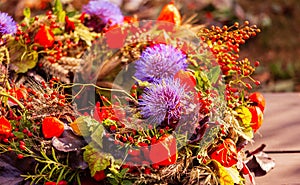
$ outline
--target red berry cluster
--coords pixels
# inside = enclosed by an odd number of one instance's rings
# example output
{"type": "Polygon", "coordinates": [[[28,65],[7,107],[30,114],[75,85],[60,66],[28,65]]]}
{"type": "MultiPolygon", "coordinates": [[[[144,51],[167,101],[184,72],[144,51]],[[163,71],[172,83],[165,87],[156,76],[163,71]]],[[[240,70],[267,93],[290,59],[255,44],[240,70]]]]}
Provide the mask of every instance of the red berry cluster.
{"type": "Polygon", "coordinates": [[[205,42],[208,46],[215,57],[217,61],[221,67],[223,74],[228,75],[238,74],[242,74],[246,76],[250,75],[254,71],[250,64],[247,58],[241,61],[238,61],[239,57],[240,45],[244,44],[246,40],[260,32],[260,29],[257,28],[256,25],[250,26],[248,21],[245,21],[243,25],[241,26],[237,23],[230,27],[224,26],[222,28],[217,26],[212,26],[211,29],[202,29],[199,33],[201,40],[205,42]]]}
{"type": "Polygon", "coordinates": [[[38,105],[43,104],[51,105],[53,107],[57,108],[65,106],[66,100],[66,98],[63,92],[59,92],[61,91],[55,87],[59,83],[59,79],[57,78],[52,78],[49,82],[49,83],[44,82],[46,81],[41,81],[41,85],[42,89],[37,90],[36,87],[32,86],[27,87],[21,86],[26,89],[26,99],[24,99],[23,105],[25,106],[27,110],[32,110],[32,111],[36,110],[38,105]]]}
{"type": "MultiPolygon", "coordinates": [[[[120,121],[124,119],[125,117],[125,113],[123,109],[119,106],[117,105],[101,106],[101,103],[99,102],[97,102],[94,109],[94,113],[93,117],[98,121],[101,123],[103,120],[108,119],[116,121],[120,121]]],[[[101,96],[102,101],[107,102],[109,102],[107,98],[105,96],[101,96]]],[[[115,131],[116,129],[114,125],[111,125],[111,131],[115,131]]]]}
{"type": "Polygon", "coordinates": [[[86,46],[86,44],[70,34],[75,31],[75,23],[70,20],[67,15],[64,23],[59,21],[57,16],[52,11],[48,11],[45,15],[40,15],[23,22],[18,26],[16,35],[14,38],[16,46],[17,48],[27,46],[23,49],[29,54],[35,52],[44,56],[50,63],[54,63],[60,60],[62,57],[67,56],[69,57],[78,55],[86,46]],[[66,36],[60,34],[65,32],[70,35],[66,36]]]}
{"type": "Polygon", "coordinates": [[[216,26],[212,26],[211,29],[204,28],[199,32],[199,36],[201,39],[207,46],[213,55],[217,62],[219,64],[226,81],[225,98],[229,103],[229,107],[232,108],[242,104],[241,97],[242,96],[241,91],[244,91],[244,88],[250,90],[253,88],[250,82],[254,82],[257,86],[261,85],[259,81],[253,79],[251,76],[255,70],[255,67],[259,67],[259,63],[257,60],[253,65],[248,58],[240,59],[239,55],[240,47],[246,40],[260,32],[256,25],[250,26],[248,21],[245,21],[243,25],[239,25],[239,23],[235,23],[232,27],[225,26],[221,27],[216,26]]]}
{"type": "Polygon", "coordinates": [[[7,149],[7,151],[15,151],[17,155],[18,158],[20,159],[24,158],[24,154],[27,150],[27,146],[31,147],[29,143],[29,138],[33,138],[34,127],[24,119],[20,116],[15,116],[11,109],[9,115],[5,117],[1,116],[0,119],[0,131],[1,147],[3,147],[7,149]]]}

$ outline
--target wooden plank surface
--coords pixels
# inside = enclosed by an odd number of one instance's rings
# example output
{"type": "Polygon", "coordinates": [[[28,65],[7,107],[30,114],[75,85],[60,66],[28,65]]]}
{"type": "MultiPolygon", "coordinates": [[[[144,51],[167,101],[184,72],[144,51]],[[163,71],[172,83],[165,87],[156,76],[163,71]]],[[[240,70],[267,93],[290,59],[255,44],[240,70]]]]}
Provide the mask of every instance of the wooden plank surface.
{"type": "Polygon", "coordinates": [[[269,156],[270,157],[274,159],[276,164],[275,168],[270,171],[269,173],[264,176],[258,177],[255,178],[256,182],[256,185],[299,185],[300,183],[300,154],[287,154],[282,153],[278,154],[268,154],[269,156]]]}
{"type": "Polygon", "coordinates": [[[267,104],[264,116],[264,122],[259,132],[255,134],[255,143],[247,145],[247,149],[254,149],[262,144],[266,144],[265,150],[269,156],[275,159],[276,164],[275,168],[266,175],[261,177],[256,177],[256,181],[258,185],[300,185],[300,93],[266,93],[264,94],[267,104]]]}
{"type": "Polygon", "coordinates": [[[300,93],[268,93],[264,95],[266,99],[266,107],[264,115],[264,120],[263,124],[257,134],[256,133],[254,138],[255,142],[251,148],[255,148],[259,146],[263,143],[267,144],[266,150],[271,151],[285,151],[300,150],[300,93]]]}

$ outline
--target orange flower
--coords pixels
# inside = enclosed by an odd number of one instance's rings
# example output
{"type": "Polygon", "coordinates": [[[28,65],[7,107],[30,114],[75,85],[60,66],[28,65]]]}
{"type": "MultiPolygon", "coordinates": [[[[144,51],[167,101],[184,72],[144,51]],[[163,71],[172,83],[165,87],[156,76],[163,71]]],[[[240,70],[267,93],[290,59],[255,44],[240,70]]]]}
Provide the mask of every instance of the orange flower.
{"type": "Polygon", "coordinates": [[[53,45],[54,41],[54,35],[52,31],[49,26],[42,25],[36,34],[34,38],[34,42],[41,45],[42,46],[47,47],[51,47],[53,45]]]}
{"type": "Polygon", "coordinates": [[[173,1],[171,1],[171,2],[164,6],[157,20],[160,21],[164,21],[173,23],[178,26],[179,25],[181,24],[181,16],[173,1]]]}

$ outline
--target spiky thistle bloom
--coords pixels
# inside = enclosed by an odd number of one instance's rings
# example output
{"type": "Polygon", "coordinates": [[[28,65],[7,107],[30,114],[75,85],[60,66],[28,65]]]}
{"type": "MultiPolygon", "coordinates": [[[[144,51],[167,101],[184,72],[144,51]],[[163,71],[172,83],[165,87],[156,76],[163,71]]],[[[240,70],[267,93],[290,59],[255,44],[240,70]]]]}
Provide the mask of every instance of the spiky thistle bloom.
{"type": "Polygon", "coordinates": [[[174,128],[178,122],[184,122],[186,121],[180,120],[188,115],[192,114],[196,117],[198,115],[197,106],[194,100],[194,96],[191,96],[190,92],[186,92],[184,85],[182,85],[178,79],[166,78],[158,82],[154,82],[150,87],[146,89],[142,96],[140,100],[140,112],[144,119],[148,119],[148,123],[153,124],[159,124],[167,126],[167,125],[174,128]]]}
{"type": "Polygon", "coordinates": [[[108,23],[112,25],[120,24],[122,23],[124,18],[120,9],[118,6],[108,1],[102,0],[91,0],[87,5],[83,6],[83,12],[84,12],[90,15],[90,18],[86,23],[87,26],[92,28],[97,32],[101,32],[102,30],[108,23]]]}
{"type": "Polygon", "coordinates": [[[17,30],[17,26],[16,23],[11,16],[10,16],[6,13],[0,12],[0,37],[1,35],[10,34],[15,34],[17,30]]]}
{"type": "Polygon", "coordinates": [[[186,55],[181,52],[181,51],[170,45],[158,44],[151,47],[146,48],[142,53],[140,59],[135,62],[135,67],[136,71],[135,73],[135,77],[140,80],[152,82],[152,81],[159,80],[165,78],[172,78],[180,70],[184,70],[187,68],[186,55]]]}

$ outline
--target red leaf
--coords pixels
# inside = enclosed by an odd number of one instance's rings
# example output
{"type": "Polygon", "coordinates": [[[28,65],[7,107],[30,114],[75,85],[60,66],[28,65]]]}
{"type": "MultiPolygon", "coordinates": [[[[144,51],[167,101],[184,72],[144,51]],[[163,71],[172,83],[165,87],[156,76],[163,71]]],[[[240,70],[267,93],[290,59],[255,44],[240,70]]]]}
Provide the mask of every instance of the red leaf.
{"type": "Polygon", "coordinates": [[[244,175],[248,175],[249,179],[252,184],[255,184],[255,180],[253,175],[250,171],[246,164],[243,162],[243,165],[242,172],[244,175]]]}
{"type": "Polygon", "coordinates": [[[75,26],[74,22],[70,21],[68,16],[66,16],[65,19],[65,28],[66,32],[70,33],[71,32],[75,30],[75,26]]]}

